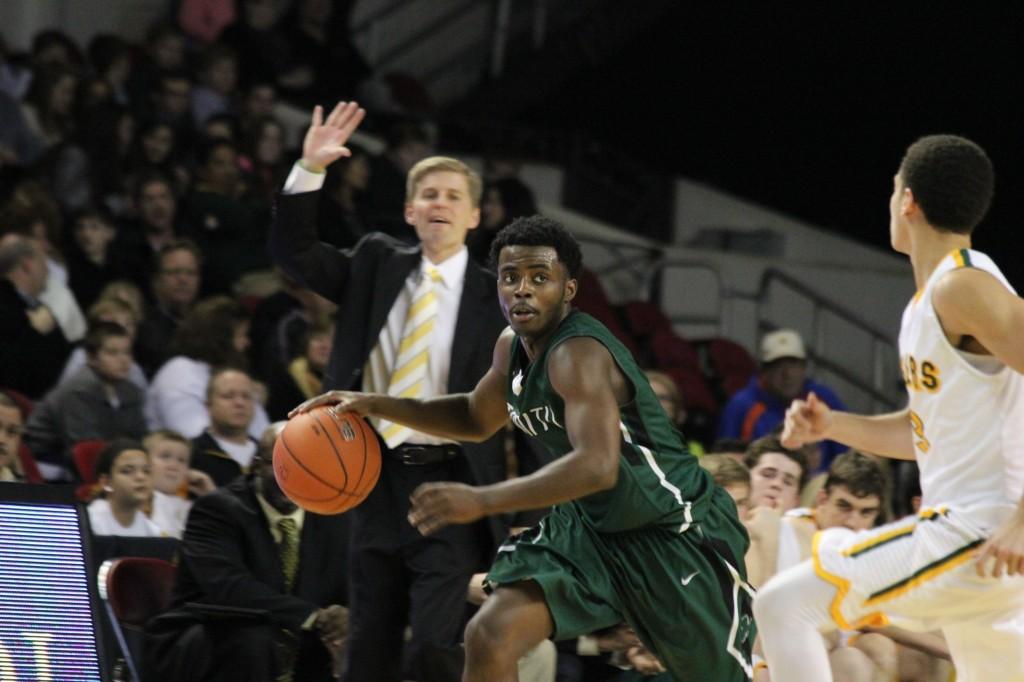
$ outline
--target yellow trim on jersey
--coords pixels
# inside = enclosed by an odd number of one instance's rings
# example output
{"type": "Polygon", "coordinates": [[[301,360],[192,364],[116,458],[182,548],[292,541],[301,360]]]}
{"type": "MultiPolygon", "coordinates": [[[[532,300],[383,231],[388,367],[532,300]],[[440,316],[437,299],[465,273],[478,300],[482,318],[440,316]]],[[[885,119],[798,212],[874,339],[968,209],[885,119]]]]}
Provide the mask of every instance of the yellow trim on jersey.
{"type": "Polygon", "coordinates": [[[918,586],[954,569],[975,557],[971,550],[983,542],[978,540],[958,550],[947,560],[913,578],[901,584],[897,587],[889,588],[865,600],[865,606],[873,605],[894,599],[907,593],[918,586]]]}
{"type": "Polygon", "coordinates": [[[822,532],[818,531],[814,537],[812,543],[812,559],[814,571],[819,578],[836,587],[837,593],[830,607],[830,615],[838,627],[843,630],[856,630],[866,626],[883,627],[889,624],[889,619],[885,614],[878,612],[868,614],[851,625],[846,620],[841,611],[842,602],[847,596],[851,588],[851,583],[843,577],[828,572],[824,567],[821,561],[819,552],[822,532]]]}
{"type": "Polygon", "coordinates": [[[957,267],[966,267],[967,265],[965,261],[964,254],[962,250],[958,249],[952,252],[952,255],[957,267]]]}
{"type": "Polygon", "coordinates": [[[866,540],[846,549],[842,552],[843,556],[852,557],[869,550],[877,546],[914,532],[916,523],[912,523],[907,527],[897,528],[866,540]]]}

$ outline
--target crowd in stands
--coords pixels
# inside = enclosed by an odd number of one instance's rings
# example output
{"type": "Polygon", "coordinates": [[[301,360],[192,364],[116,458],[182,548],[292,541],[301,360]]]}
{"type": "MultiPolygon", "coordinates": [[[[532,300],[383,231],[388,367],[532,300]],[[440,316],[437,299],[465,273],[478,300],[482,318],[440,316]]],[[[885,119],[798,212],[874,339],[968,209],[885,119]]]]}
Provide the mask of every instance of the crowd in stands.
{"type": "MultiPolygon", "coordinates": [[[[95,534],[182,538],[192,506],[218,490],[220,496],[198,508],[209,528],[267,483],[274,427],[296,404],[321,393],[334,333],[335,304],[271,267],[266,245],[273,203],[297,155],[287,111],[351,98],[369,70],[347,38],[346,18],[325,0],[281,2],[244,0],[226,14],[204,15],[183,1],[180,14],[152,27],[141,45],[99,34],[83,48],[58,31],[40,32],[25,55],[0,47],[0,480],[78,485],[95,534]]],[[[727,338],[693,343],[678,336],[658,306],[643,302],[613,308],[591,273],[581,285],[580,307],[604,321],[651,370],[648,380],[694,452],[735,500],[754,541],[748,560],[754,585],[808,554],[808,530],[841,524],[867,528],[911,507],[909,500],[895,506],[887,469],[865,455],[827,444],[821,450],[789,451],[775,437],[788,401],[812,391],[840,410],[840,398],[806,376],[808,355],[798,334],[788,329],[764,336],[758,360],[727,338]]],[[[339,248],[348,248],[372,230],[414,243],[415,235],[396,209],[404,203],[407,170],[434,150],[429,126],[406,119],[386,131],[387,150],[378,156],[354,146],[353,155],[331,166],[318,202],[319,238],[339,248]]],[[[557,644],[558,681],[625,680],[659,674],[658,661],[619,631],[557,644]]],[[[881,633],[856,639],[848,633],[833,643],[837,669],[895,675],[898,664],[904,679],[942,679],[942,658],[917,658],[881,633]]],[[[495,232],[515,217],[538,212],[530,189],[516,177],[496,173],[485,179],[480,226],[468,239],[469,256],[485,264],[495,232]]],[[[315,625],[325,645],[340,636],[333,608],[345,601],[344,587],[303,587],[324,618],[315,625]]],[[[181,564],[199,594],[204,572],[224,569],[199,549],[181,564]]],[[[512,433],[507,436],[511,474],[527,473],[538,464],[512,433]]],[[[345,539],[343,530],[325,522],[324,537],[345,539]]],[[[466,593],[478,604],[484,594],[472,584],[466,593]]]]}

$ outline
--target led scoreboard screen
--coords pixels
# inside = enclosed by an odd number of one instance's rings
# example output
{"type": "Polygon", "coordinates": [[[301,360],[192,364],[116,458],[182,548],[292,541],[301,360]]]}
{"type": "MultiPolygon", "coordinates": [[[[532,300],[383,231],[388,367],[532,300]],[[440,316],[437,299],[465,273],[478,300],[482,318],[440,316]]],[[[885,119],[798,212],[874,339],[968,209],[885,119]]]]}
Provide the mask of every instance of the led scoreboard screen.
{"type": "MultiPolygon", "coordinates": [[[[101,680],[95,619],[88,579],[87,560],[79,509],[74,504],[11,499],[15,488],[29,488],[15,484],[0,484],[0,681],[57,680],[101,680]]],[[[37,490],[23,495],[36,497],[43,486],[31,486],[37,490]]]]}

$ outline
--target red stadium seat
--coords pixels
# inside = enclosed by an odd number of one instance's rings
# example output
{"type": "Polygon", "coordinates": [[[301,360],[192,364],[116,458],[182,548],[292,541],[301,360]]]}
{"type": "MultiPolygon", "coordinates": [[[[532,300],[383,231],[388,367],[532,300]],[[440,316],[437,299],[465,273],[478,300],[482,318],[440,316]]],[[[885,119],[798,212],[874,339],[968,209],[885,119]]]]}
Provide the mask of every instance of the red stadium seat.
{"type": "Polygon", "coordinates": [[[746,386],[750,379],[757,371],[757,363],[747,350],[743,346],[728,339],[717,337],[709,340],[707,346],[709,357],[716,374],[720,377],[722,388],[726,398],[730,397],[737,391],[746,386]]]}
{"type": "Polygon", "coordinates": [[[25,443],[21,443],[18,451],[18,455],[25,478],[28,483],[32,483],[41,484],[46,482],[39,470],[34,456],[31,451],[25,443]]]}
{"type": "Polygon", "coordinates": [[[593,272],[584,269],[579,278],[577,295],[574,301],[574,305],[583,312],[589,314],[602,323],[625,345],[630,352],[636,355],[637,351],[636,342],[622,325],[599,280],[593,272]]]}
{"type": "Polygon", "coordinates": [[[623,308],[623,314],[627,328],[634,338],[641,339],[652,337],[660,333],[673,333],[672,323],[659,306],[653,303],[644,301],[634,301],[626,304],[623,308]]]}
{"type": "Polygon", "coordinates": [[[86,483],[94,483],[97,479],[95,468],[97,459],[99,454],[106,445],[106,441],[99,439],[92,439],[79,442],[72,447],[72,453],[74,464],[81,480],[86,483]]]}
{"type": "Polygon", "coordinates": [[[133,641],[138,642],[143,628],[150,619],[168,608],[177,571],[176,565],[162,559],[137,557],[123,557],[105,561],[100,567],[97,578],[99,595],[104,604],[121,651],[130,672],[132,680],[139,680],[138,668],[139,646],[129,646],[126,631],[134,633],[133,641]]]}
{"type": "Polygon", "coordinates": [[[34,402],[29,398],[20,392],[13,389],[0,387],[0,392],[6,393],[18,406],[22,413],[24,421],[27,421],[34,410],[34,402]]]}

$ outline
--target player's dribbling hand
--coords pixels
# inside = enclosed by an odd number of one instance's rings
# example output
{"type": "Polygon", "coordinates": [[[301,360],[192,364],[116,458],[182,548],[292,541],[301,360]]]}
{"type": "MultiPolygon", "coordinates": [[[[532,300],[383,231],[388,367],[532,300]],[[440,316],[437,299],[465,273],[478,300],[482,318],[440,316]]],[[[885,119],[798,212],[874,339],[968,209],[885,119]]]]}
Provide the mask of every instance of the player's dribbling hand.
{"type": "Polygon", "coordinates": [[[418,529],[422,535],[428,535],[448,525],[455,523],[463,524],[475,521],[483,517],[486,512],[478,490],[474,487],[458,483],[426,483],[417,487],[410,497],[411,506],[408,516],[409,523],[418,529]]]}
{"type": "Polygon", "coordinates": [[[794,400],[786,412],[781,440],[783,446],[791,449],[795,449],[812,442],[816,442],[825,439],[827,431],[831,424],[832,418],[832,412],[828,405],[817,397],[815,393],[810,392],[805,400],[794,400]]]}
{"type": "Polygon", "coordinates": [[[976,572],[981,577],[989,576],[999,578],[1005,574],[1009,576],[1024,575],[1024,510],[1018,509],[1011,518],[1002,524],[991,536],[978,552],[976,566],[976,572]],[[987,570],[986,565],[992,559],[991,570],[987,570]]]}
{"type": "Polygon", "coordinates": [[[332,390],[303,402],[287,414],[289,419],[298,414],[306,412],[323,405],[334,405],[337,412],[353,412],[361,416],[365,416],[371,412],[373,394],[347,391],[332,390]]]}
{"type": "Polygon", "coordinates": [[[351,156],[351,151],[344,145],[367,113],[354,102],[339,102],[324,121],[323,116],[323,109],[319,104],[314,108],[311,119],[311,123],[303,142],[302,166],[307,170],[313,172],[323,172],[326,167],[341,157],[351,156]]]}

